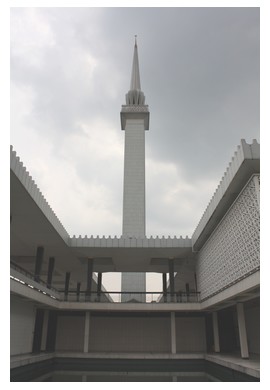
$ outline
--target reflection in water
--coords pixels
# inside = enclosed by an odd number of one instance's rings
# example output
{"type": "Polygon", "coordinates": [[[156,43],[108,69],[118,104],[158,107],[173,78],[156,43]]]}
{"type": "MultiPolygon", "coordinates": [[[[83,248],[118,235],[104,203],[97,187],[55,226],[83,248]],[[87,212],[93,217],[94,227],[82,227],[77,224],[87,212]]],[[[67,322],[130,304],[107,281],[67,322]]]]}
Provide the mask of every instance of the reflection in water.
{"type": "Polygon", "coordinates": [[[63,371],[55,371],[36,379],[35,381],[64,382],[134,382],[207,382],[218,381],[217,379],[204,372],[99,372],[101,371],[93,372],[63,371]]]}

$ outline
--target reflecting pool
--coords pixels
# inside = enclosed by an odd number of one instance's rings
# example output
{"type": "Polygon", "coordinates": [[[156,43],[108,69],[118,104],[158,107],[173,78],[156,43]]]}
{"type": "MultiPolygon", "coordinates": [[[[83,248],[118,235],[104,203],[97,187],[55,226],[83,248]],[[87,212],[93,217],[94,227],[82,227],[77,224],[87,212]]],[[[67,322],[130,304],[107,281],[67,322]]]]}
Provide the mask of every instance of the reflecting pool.
{"type": "Polygon", "coordinates": [[[161,372],[93,372],[55,371],[35,379],[34,381],[53,382],[207,382],[220,381],[207,373],[201,372],[167,372],[169,373],[161,372]]]}

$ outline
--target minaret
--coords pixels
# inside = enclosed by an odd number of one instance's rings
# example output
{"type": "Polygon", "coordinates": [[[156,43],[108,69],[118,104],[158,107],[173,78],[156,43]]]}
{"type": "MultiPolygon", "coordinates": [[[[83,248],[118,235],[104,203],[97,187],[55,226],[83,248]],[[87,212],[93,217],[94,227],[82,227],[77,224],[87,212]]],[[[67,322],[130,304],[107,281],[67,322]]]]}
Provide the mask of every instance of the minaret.
{"type": "MultiPolygon", "coordinates": [[[[145,98],[144,94],[141,90],[137,43],[135,35],[135,42],[130,89],[126,95],[126,105],[122,105],[121,116],[121,127],[125,132],[124,172],[123,212],[123,221],[122,236],[126,238],[145,238],[145,130],[149,130],[149,114],[148,107],[145,103],[145,98]]],[[[146,277],[145,273],[122,273],[122,291],[141,292],[146,291],[146,277]]],[[[134,299],[140,301],[144,301],[145,297],[138,294],[134,294],[128,296],[122,297],[122,301],[134,299]]]]}

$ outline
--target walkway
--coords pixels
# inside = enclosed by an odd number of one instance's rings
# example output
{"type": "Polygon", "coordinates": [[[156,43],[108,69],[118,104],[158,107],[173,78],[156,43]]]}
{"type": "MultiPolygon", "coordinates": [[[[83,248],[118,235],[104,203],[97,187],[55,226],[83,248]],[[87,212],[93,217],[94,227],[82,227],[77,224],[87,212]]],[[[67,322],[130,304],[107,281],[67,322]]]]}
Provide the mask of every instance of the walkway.
{"type": "Polygon", "coordinates": [[[259,355],[251,355],[249,359],[242,359],[240,354],[222,353],[211,353],[209,354],[205,354],[205,359],[212,362],[232,369],[246,374],[260,379],[260,359],[259,355]]]}

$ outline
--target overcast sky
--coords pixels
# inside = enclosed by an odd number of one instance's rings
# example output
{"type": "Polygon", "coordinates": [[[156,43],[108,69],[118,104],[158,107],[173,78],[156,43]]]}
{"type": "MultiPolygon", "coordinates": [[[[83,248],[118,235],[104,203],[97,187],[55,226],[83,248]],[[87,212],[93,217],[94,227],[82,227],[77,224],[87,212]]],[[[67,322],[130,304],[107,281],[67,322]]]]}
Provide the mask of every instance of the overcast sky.
{"type": "Polygon", "coordinates": [[[120,127],[120,111],[129,87],[135,34],[138,38],[141,84],[150,112],[150,130],[146,134],[146,235],[191,236],[242,138],[251,143],[253,138],[259,140],[259,8],[144,8],[16,8],[11,10],[11,143],[43,194],[70,235],[120,236],[122,231],[124,133],[120,127]]]}

